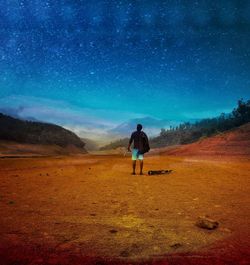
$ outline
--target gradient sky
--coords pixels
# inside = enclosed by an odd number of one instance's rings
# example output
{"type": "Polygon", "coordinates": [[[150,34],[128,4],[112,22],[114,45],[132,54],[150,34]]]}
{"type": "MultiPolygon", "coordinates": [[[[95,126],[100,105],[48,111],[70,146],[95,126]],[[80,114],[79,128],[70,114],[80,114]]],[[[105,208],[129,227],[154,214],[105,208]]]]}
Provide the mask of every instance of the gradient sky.
{"type": "Polygon", "coordinates": [[[111,1],[52,0],[48,1],[38,0],[1,0],[0,5],[0,29],[1,33],[0,60],[0,109],[14,109],[22,115],[56,123],[84,131],[87,125],[88,130],[110,128],[129,119],[148,116],[160,119],[167,119],[174,122],[215,116],[223,112],[230,112],[239,98],[250,99],[250,0],[192,1],[187,0],[165,1],[137,0],[111,1]]]}

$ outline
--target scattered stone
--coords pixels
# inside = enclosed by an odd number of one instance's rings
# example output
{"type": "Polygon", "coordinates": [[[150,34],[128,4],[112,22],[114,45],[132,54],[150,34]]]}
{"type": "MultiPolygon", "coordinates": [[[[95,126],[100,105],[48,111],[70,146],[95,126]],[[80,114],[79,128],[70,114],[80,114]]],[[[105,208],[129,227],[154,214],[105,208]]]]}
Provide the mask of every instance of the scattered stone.
{"type": "Polygon", "coordinates": [[[96,214],[94,213],[89,214],[92,216],[96,216],[96,214]]]}
{"type": "Polygon", "coordinates": [[[9,201],[8,204],[12,205],[12,204],[16,203],[13,201],[9,201]]]}
{"type": "Polygon", "coordinates": [[[169,246],[172,248],[177,249],[183,246],[182,245],[181,243],[176,243],[169,246]]]}
{"type": "Polygon", "coordinates": [[[48,175],[50,174],[46,173],[47,176],[50,176],[48,175]]]}
{"type": "Polygon", "coordinates": [[[60,243],[62,244],[58,245],[57,249],[59,249],[61,251],[67,251],[71,250],[72,251],[75,247],[75,246],[72,242],[68,241],[70,242],[60,243]]]}
{"type": "Polygon", "coordinates": [[[153,249],[153,250],[157,252],[161,250],[160,249],[158,246],[154,246],[153,249]]]}
{"type": "Polygon", "coordinates": [[[117,233],[118,231],[114,229],[109,230],[110,233],[117,233]]]}
{"type": "Polygon", "coordinates": [[[231,230],[227,228],[224,228],[220,230],[224,232],[230,233],[233,232],[231,230]]]}
{"type": "Polygon", "coordinates": [[[91,167],[89,167],[89,170],[91,170],[91,167]]]}
{"type": "Polygon", "coordinates": [[[220,224],[216,221],[206,217],[199,217],[198,221],[196,222],[196,226],[197,226],[204,229],[212,230],[216,229],[219,225],[220,224]]]}
{"type": "Polygon", "coordinates": [[[120,252],[120,256],[124,257],[128,257],[130,255],[128,251],[129,250],[124,250],[120,252]]]}

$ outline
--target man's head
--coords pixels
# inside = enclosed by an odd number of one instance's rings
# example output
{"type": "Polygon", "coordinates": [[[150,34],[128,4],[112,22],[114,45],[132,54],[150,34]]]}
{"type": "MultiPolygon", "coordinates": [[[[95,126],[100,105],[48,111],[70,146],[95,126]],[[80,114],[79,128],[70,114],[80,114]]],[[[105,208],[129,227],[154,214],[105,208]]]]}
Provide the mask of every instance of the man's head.
{"type": "Polygon", "coordinates": [[[142,129],[142,125],[141,124],[137,124],[137,131],[141,131],[142,129]]]}

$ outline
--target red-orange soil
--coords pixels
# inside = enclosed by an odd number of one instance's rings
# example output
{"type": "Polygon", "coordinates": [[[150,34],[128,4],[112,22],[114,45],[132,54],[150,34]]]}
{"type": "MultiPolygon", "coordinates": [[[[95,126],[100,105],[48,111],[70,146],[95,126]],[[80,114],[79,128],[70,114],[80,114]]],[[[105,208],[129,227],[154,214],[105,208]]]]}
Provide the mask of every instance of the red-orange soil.
{"type": "Polygon", "coordinates": [[[158,150],[162,153],[170,155],[180,155],[184,156],[191,155],[210,155],[208,156],[215,155],[227,155],[231,156],[246,155],[250,156],[250,123],[244,125],[224,133],[218,134],[216,136],[207,138],[199,141],[192,144],[183,145],[176,148],[171,148],[173,147],[158,150]]]}
{"type": "Polygon", "coordinates": [[[238,156],[233,158],[213,156],[199,159],[186,156],[181,157],[157,155],[145,157],[145,171],[157,169],[173,169],[172,173],[168,175],[149,176],[131,175],[131,158],[117,155],[108,156],[84,155],[78,156],[31,158],[0,158],[0,264],[152,264],[250,264],[250,230],[249,226],[250,214],[249,206],[250,182],[250,156],[238,156]],[[204,230],[195,225],[197,218],[205,215],[219,222],[219,227],[215,230],[204,230]]]}

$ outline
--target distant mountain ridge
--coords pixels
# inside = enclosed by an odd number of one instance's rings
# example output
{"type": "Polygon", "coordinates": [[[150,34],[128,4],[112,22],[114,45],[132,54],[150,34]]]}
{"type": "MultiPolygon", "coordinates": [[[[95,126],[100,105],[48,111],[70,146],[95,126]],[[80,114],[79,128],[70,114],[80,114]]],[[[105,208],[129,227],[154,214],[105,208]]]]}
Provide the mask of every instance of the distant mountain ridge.
{"type": "Polygon", "coordinates": [[[57,145],[61,147],[74,146],[78,148],[84,152],[86,152],[85,147],[84,149],[85,144],[77,135],[70,131],[63,128],[63,127],[53,124],[38,122],[30,121],[26,121],[11,117],[0,113],[0,140],[15,141],[15,142],[33,144],[57,145]]]}
{"type": "Polygon", "coordinates": [[[132,119],[119,125],[116,127],[108,131],[110,134],[115,135],[122,137],[126,137],[130,136],[131,132],[135,130],[136,130],[136,126],[138,123],[143,124],[143,128],[148,132],[151,134],[158,134],[161,128],[166,128],[174,125],[177,122],[173,122],[166,119],[157,119],[150,117],[142,117],[144,118],[140,118],[132,119]]]}

